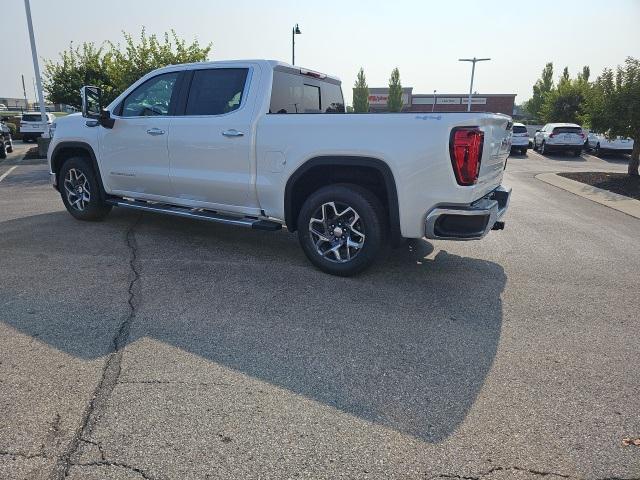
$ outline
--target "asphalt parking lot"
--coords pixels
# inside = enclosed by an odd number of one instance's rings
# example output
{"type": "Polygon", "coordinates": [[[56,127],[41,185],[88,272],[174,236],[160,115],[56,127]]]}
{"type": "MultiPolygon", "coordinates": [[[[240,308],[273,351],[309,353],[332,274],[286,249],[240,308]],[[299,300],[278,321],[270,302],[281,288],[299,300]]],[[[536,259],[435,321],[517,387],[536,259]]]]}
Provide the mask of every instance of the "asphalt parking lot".
{"type": "Polygon", "coordinates": [[[505,231],[492,233],[481,242],[411,242],[360,276],[347,279],[324,275],[309,265],[293,236],[116,210],[102,223],[79,223],[65,212],[58,195],[49,185],[44,161],[17,161],[18,153],[0,164],[0,194],[0,479],[254,479],[317,478],[420,479],[625,479],[640,478],[640,447],[623,446],[622,439],[640,437],[640,370],[637,365],[640,325],[638,310],[640,220],[559,189],[533,178],[539,172],[583,169],[625,171],[624,161],[614,158],[546,156],[529,151],[528,157],[510,157],[504,181],[514,189],[505,231]]]}

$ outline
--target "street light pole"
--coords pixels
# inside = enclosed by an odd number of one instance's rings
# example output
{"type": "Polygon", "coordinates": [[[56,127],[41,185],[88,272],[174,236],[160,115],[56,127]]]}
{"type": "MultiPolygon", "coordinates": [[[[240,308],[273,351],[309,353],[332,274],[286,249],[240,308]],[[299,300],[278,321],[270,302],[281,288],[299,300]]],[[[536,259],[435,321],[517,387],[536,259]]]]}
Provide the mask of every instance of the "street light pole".
{"type": "Polygon", "coordinates": [[[297,23],[292,29],[292,65],[295,65],[295,35],[297,35],[302,34],[297,23]]]}
{"type": "Polygon", "coordinates": [[[47,122],[46,112],[39,66],[32,22],[29,0],[24,0],[29,34],[30,38],[31,48],[38,95],[41,118],[42,122],[47,122]]]}
{"type": "Polygon", "coordinates": [[[473,87],[474,78],[475,70],[475,66],[477,62],[486,61],[492,60],[489,58],[478,58],[474,57],[471,59],[459,59],[459,61],[472,62],[472,70],[470,87],[468,101],[468,107],[467,111],[471,111],[471,106],[473,87]]]}
{"type": "Polygon", "coordinates": [[[433,113],[435,108],[436,102],[436,94],[437,90],[434,90],[433,93],[433,100],[432,111],[433,113]]]}

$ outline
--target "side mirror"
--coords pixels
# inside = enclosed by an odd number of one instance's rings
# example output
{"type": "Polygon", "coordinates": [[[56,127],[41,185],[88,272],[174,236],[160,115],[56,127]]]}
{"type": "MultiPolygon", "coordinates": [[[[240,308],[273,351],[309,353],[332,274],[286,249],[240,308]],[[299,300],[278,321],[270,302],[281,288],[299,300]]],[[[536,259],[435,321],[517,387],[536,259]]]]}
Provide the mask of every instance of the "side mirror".
{"type": "Polygon", "coordinates": [[[97,124],[99,124],[106,128],[113,128],[115,121],[111,116],[109,111],[102,108],[102,104],[101,89],[94,86],[84,86],[81,88],[82,106],[82,116],[89,119],[97,120],[97,124]]]}
{"type": "Polygon", "coordinates": [[[541,132],[541,130],[539,129],[535,131],[537,132],[535,133],[541,132]]]}
{"type": "Polygon", "coordinates": [[[101,114],[102,105],[101,104],[101,92],[100,88],[93,86],[83,86],[80,90],[82,102],[82,116],[86,118],[95,119],[99,119],[101,114]]]}

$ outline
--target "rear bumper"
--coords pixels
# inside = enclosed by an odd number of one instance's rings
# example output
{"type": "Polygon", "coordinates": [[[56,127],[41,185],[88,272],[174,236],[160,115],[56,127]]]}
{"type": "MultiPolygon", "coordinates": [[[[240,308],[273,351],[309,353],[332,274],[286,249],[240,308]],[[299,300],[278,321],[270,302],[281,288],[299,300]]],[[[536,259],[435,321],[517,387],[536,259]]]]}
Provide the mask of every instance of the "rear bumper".
{"type": "Polygon", "coordinates": [[[502,229],[504,225],[503,218],[508,208],[512,189],[501,185],[490,193],[468,205],[439,206],[431,210],[427,215],[425,223],[425,237],[431,239],[454,240],[478,240],[487,235],[491,229],[502,229]]]}
{"type": "Polygon", "coordinates": [[[584,148],[584,144],[552,144],[547,142],[545,145],[545,149],[548,151],[572,151],[581,150],[584,148]]]}

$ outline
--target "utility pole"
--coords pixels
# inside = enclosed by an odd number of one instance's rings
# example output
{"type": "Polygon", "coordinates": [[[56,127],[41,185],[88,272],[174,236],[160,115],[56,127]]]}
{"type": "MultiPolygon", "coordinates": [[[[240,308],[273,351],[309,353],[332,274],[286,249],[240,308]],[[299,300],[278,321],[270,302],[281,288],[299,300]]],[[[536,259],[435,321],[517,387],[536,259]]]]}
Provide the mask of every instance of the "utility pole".
{"type": "Polygon", "coordinates": [[[468,107],[467,111],[471,112],[471,107],[473,87],[475,68],[476,63],[479,62],[492,60],[489,58],[478,58],[474,57],[471,59],[459,59],[459,61],[473,62],[472,63],[472,70],[470,87],[468,101],[468,107]]]}
{"type": "Polygon", "coordinates": [[[25,109],[28,109],[28,103],[25,84],[24,77],[24,76],[22,73],[21,77],[22,81],[23,92],[25,103],[25,109]]]}
{"type": "Polygon", "coordinates": [[[35,75],[37,88],[38,98],[42,122],[47,122],[46,112],[39,66],[32,22],[31,12],[29,0],[24,0],[31,47],[35,75]]]}

